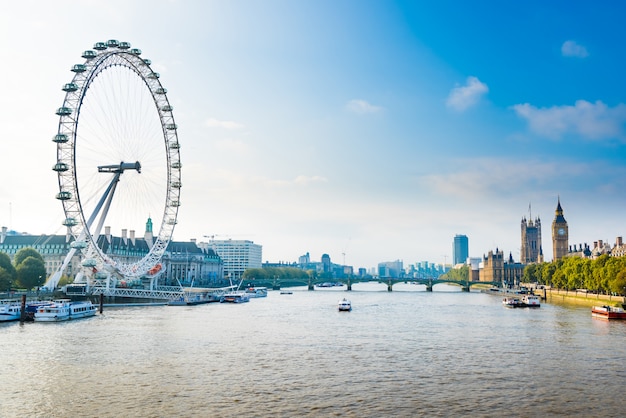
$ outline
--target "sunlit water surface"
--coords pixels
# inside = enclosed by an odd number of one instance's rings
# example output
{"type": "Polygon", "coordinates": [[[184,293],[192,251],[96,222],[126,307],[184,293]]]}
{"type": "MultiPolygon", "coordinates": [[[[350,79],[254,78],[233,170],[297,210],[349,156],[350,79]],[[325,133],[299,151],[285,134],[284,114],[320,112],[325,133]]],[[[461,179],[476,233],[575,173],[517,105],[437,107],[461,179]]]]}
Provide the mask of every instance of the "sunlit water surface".
{"type": "Polygon", "coordinates": [[[397,284],[391,293],[382,284],[356,285],[353,292],[296,289],[291,296],[271,291],[268,297],[237,305],[217,303],[190,307],[165,306],[109,308],[94,318],[54,324],[32,323],[0,324],[1,417],[234,417],[352,416],[357,417],[461,416],[623,416],[626,381],[626,323],[592,319],[588,308],[544,304],[538,309],[504,309],[499,297],[480,293],[463,293],[439,284],[431,294],[421,286],[397,284]],[[346,296],[352,300],[353,312],[337,312],[337,299],[346,296]]]}

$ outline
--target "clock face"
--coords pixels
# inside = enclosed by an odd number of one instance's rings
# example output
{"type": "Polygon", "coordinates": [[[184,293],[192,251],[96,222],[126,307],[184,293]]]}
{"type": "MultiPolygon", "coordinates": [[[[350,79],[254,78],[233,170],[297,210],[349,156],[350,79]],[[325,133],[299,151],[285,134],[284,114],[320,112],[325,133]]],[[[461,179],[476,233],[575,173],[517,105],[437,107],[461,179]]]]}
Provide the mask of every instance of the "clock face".
{"type": "Polygon", "coordinates": [[[564,228],[559,228],[558,230],[558,234],[562,236],[563,234],[564,236],[565,232],[564,228]]]}

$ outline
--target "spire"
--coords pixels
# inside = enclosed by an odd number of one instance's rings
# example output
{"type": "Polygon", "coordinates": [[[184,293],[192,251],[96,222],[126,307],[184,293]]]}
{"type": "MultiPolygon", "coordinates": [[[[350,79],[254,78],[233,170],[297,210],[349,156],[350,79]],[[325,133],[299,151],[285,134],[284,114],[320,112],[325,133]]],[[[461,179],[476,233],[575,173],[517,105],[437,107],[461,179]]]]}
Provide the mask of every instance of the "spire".
{"type": "Polygon", "coordinates": [[[153,228],[152,219],[149,217],[146,223],[146,232],[152,233],[153,232],[153,228]]]}
{"type": "Polygon", "coordinates": [[[560,196],[558,196],[558,202],[557,207],[555,213],[557,216],[560,215],[562,216],[563,215],[563,211],[560,202],[560,196]]]}

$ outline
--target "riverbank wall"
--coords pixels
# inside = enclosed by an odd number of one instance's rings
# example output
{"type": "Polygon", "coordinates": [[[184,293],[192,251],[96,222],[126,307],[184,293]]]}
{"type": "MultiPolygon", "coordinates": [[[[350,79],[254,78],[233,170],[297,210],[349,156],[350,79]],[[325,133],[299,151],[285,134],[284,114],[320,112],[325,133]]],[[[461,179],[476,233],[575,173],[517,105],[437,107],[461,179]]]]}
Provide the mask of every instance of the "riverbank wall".
{"type": "Polygon", "coordinates": [[[566,303],[587,306],[605,305],[620,306],[626,303],[626,297],[620,296],[604,295],[578,291],[574,290],[544,289],[537,289],[532,291],[537,295],[543,298],[545,297],[545,301],[549,303],[566,303]]]}

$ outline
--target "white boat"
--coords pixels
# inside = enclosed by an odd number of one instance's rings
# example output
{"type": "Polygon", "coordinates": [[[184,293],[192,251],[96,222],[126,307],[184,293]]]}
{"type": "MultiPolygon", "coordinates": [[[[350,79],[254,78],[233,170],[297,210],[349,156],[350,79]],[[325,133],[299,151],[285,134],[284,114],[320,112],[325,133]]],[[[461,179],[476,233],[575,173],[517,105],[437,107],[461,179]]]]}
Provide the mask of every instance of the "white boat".
{"type": "Polygon", "coordinates": [[[505,307],[510,307],[514,308],[523,306],[522,303],[519,298],[511,297],[505,297],[502,302],[505,307]]]}
{"type": "Polygon", "coordinates": [[[62,299],[58,300],[54,300],[51,304],[40,306],[37,310],[34,315],[34,322],[57,322],[62,321],[69,320],[69,305],[71,301],[68,299],[62,299]]]}
{"type": "Polygon", "coordinates": [[[540,300],[538,296],[534,295],[524,295],[522,298],[522,303],[524,307],[529,307],[533,308],[536,307],[540,307],[540,300]]]}
{"type": "Polygon", "coordinates": [[[91,301],[79,301],[75,302],[71,302],[69,307],[70,311],[69,313],[70,319],[76,319],[88,317],[95,316],[97,308],[93,305],[91,301]]]}
{"type": "Polygon", "coordinates": [[[242,303],[249,302],[249,296],[244,292],[232,292],[230,293],[226,293],[221,297],[220,302],[223,303],[242,303]]]}
{"type": "Polygon", "coordinates": [[[245,291],[249,298],[256,298],[267,297],[268,293],[268,289],[265,287],[250,287],[245,290],[245,291]]]}
{"type": "Polygon", "coordinates": [[[19,320],[21,317],[21,304],[16,302],[5,302],[0,304],[0,322],[5,322],[19,320]]]}
{"type": "Polygon", "coordinates": [[[34,316],[35,322],[56,322],[95,316],[97,308],[89,301],[81,301],[73,302],[68,299],[59,299],[50,304],[39,307],[34,316]]]}
{"type": "Polygon", "coordinates": [[[352,308],[350,300],[348,300],[345,298],[344,298],[338,302],[338,310],[341,311],[351,311],[352,308]]]}

